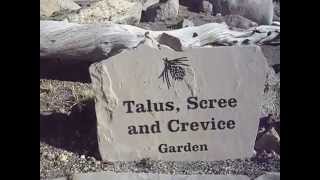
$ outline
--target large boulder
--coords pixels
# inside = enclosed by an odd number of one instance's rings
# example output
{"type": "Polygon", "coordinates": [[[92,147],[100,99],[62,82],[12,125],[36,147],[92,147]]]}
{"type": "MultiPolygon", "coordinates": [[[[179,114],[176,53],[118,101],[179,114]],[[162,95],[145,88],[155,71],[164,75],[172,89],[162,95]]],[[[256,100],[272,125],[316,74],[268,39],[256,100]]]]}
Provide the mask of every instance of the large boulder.
{"type": "Polygon", "coordinates": [[[50,16],[55,12],[63,10],[77,10],[81,8],[80,6],[71,0],[40,0],[40,16],[45,16],[49,17],[50,16]]]}
{"type": "Polygon", "coordinates": [[[142,6],[141,2],[137,1],[121,0],[103,0],[92,4],[88,7],[81,9],[79,12],[70,14],[67,18],[69,22],[74,22],[82,24],[95,23],[100,23],[111,22],[123,24],[132,24],[130,25],[139,24],[141,16],[142,6]]]}
{"type": "Polygon", "coordinates": [[[264,25],[268,25],[272,24],[273,19],[274,9],[273,0],[210,0],[210,1],[213,5],[213,13],[215,14],[220,13],[223,15],[233,14],[237,14],[243,16],[256,22],[259,24],[264,25]]]}
{"type": "Polygon", "coordinates": [[[158,18],[162,20],[167,19],[173,18],[177,17],[179,10],[179,0],[168,0],[165,2],[160,4],[160,10],[158,14],[158,18]]]}
{"type": "Polygon", "coordinates": [[[155,21],[171,19],[176,18],[179,12],[179,0],[160,0],[159,3],[158,3],[146,8],[142,13],[142,21],[148,22],[149,21],[155,21]]]}

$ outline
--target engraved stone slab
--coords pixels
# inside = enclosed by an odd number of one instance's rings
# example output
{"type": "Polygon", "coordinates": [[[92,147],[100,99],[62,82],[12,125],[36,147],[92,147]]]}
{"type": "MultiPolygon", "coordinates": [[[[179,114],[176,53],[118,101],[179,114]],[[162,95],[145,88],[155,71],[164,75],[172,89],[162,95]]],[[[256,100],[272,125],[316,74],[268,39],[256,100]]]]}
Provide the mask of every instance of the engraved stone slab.
{"type": "Polygon", "coordinates": [[[255,46],[237,47],[225,47],[190,49],[183,52],[176,52],[168,49],[156,50],[143,45],[134,50],[129,50],[99,63],[93,64],[90,68],[90,74],[96,97],[97,129],[100,153],[103,160],[115,161],[120,160],[135,160],[143,158],[149,158],[157,160],[220,160],[250,157],[253,153],[254,144],[258,127],[259,107],[263,94],[267,63],[259,47],[255,46]]]}

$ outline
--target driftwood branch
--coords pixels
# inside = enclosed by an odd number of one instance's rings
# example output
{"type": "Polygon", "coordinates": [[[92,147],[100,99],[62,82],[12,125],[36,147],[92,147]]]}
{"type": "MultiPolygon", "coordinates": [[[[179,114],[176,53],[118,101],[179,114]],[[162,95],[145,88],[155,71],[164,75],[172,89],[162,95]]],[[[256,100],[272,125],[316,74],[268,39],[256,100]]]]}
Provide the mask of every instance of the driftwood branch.
{"type": "Polygon", "coordinates": [[[59,59],[63,61],[83,61],[96,62],[107,58],[118,53],[122,50],[136,47],[143,43],[155,48],[158,48],[160,44],[176,50],[182,50],[188,48],[202,47],[209,45],[233,45],[264,44],[276,44],[281,42],[275,40],[279,39],[280,35],[280,26],[260,26],[244,31],[231,31],[226,24],[210,23],[204,25],[168,31],[150,31],[130,25],[110,24],[78,24],[59,21],[40,21],[40,59],[59,59]],[[167,40],[163,38],[171,37],[167,40]]]}

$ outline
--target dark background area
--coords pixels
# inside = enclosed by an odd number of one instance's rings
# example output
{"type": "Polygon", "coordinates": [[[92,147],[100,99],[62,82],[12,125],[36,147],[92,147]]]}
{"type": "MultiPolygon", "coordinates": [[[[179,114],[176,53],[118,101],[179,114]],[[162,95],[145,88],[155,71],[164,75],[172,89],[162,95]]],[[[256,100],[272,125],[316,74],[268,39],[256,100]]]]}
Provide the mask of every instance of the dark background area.
{"type": "Polygon", "coordinates": [[[1,169],[2,175],[1,179],[39,179],[39,117],[38,113],[39,109],[39,22],[39,1],[4,1],[1,4],[1,46],[2,57],[1,55],[1,96],[2,98],[1,105],[2,114],[1,119],[1,169]]]}

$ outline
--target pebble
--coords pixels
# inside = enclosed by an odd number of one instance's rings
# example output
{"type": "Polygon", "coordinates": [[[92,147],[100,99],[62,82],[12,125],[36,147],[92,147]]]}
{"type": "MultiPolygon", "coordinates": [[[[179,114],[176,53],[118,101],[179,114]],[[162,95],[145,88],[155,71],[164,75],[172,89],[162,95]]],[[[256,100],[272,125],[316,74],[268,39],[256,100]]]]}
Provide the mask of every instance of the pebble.
{"type": "Polygon", "coordinates": [[[61,154],[59,158],[60,160],[60,161],[64,162],[68,162],[68,159],[67,155],[63,154],[61,154]]]}
{"type": "Polygon", "coordinates": [[[253,156],[254,158],[257,154],[257,153],[254,149],[253,151],[253,156]]]}

